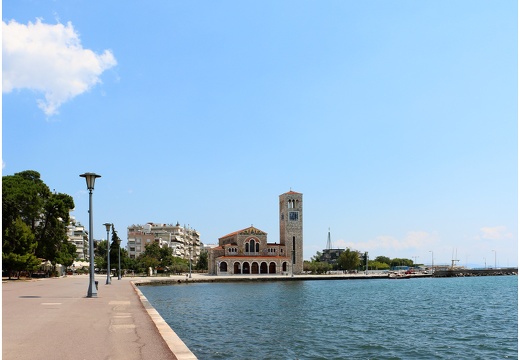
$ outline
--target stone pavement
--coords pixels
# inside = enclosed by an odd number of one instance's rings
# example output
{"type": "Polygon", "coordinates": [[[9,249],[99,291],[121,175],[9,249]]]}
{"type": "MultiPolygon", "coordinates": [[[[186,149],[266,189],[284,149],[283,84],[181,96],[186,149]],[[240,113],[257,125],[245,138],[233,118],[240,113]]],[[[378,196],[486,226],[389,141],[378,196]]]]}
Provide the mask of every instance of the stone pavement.
{"type": "Polygon", "coordinates": [[[157,360],[176,359],[180,360],[196,358],[131,282],[139,278],[112,278],[112,285],[106,285],[106,275],[95,276],[98,283],[98,298],[86,298],[89,283],[88,275],[76,275],[60,278],[8,281],[2,283],[2,359],[59,359],[67,360],[94,359],[117,360],[150,359],[157,360]]]}

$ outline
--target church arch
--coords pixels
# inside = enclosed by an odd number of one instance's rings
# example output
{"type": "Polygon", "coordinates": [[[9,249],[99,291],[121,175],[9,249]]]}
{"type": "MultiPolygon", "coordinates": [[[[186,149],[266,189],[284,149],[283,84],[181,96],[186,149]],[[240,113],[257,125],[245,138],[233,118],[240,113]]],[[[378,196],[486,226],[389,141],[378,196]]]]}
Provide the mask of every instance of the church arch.
{"type": "Polygon", "coordinates": [[[227,272],[227,262],[224,261],[220,263],[220,271],[223,272],[227,272]]]}
{"type": "Polygon", "coordinates": [[[233,273],[236,274],[241,274],[241,269],[240,264],[239,262],[235,262],[234,264],[234,268],[233,273]]]}
{"type": "Polygon", "coordinates": [[[251,274],[259,274],[259,266],[257,262],[253,262],[251,268],[251,274]]]}
{"type": "Polygon", "coordinates": [[[260,266],[260,274],[267,274],[268,272],[268,267],[266,262],[262,262],[260,266]]]}
{"type": "Polygon", "coordinates": [[[276,264],[275,262],[271,262],[269,265],[269,272],[270,274],[275,273],[276,273],[276,264]]]}
{"type": "Polygon", "coordinates": [[[242,265],[242,274],[250,274],[250,266],[248,262],[244,262],[242,265]]]}
{"type": "Polygon", "coordinates": [[[287,262],[284,261],[282,265],[282,271],[285,272],[287,271],[287,262]]]}

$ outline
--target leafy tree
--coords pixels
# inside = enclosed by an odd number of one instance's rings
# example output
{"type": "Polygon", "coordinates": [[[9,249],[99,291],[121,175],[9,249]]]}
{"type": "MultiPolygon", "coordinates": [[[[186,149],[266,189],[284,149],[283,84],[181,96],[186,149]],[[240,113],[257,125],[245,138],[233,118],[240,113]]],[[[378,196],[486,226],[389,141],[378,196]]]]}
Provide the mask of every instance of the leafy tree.
{"type": "Polygon", "coordinates": [[[390,268],[391,263],[391,259],[385,256],[377,256],[374,260],[374,261],[387,264],[390,268]]]}
{"type": "Polygon", "coordinates": [[[71,243],[67,241],[63,241],[60,245],[56,253],[55,262],[56,263],[69,267],[72,265],[76,256],[76,245],[71,243]]]}
{"type": "Polygon", "coordinates": [[[202,251],[200,254],[199,259],[197,263],[196,268],[198,270],[208,270],[208,255],[207,251],[202,251]]]}
{"type": "Polygon", "coordinates": [[[101,241],[97,242],[97,246],[96,246],[94,251],[95,255],[94,259],[95,267],[99,269],[107,269],[107,243],[106,239],[101,241]]]}
{"type": "Polygon", "coordinates": [[[50,190],[42,181],[38,172],[32,170],[29,170],[2,177],[2,229],[4,234],[7,227],[16,220],[16,218],[21,217],[22,221],[29,226],[34,233],[40,218],[45,201],[51,194],[50,190]]]}
{"type": "Polygon", "coordinates": [[[327,272],[331,270],[333,266],[325,262],[315,261],[304,261],[303,268],[304,272],[309,272],[312,274],[322,274],[327,272]]]}
{"type": "Polygon", "coordinates": [[[59,194],[50,194],[44,202],[40,218],[40,221],[35,229],[35,234],[38,246],[35,253],[38,257],[50,260],[54,265],[58,256],[58,252],[62,251],[63,247],[68,248],[66,244],[68,241],[66,229],[70,219],[69,214],[70,209],[74,209],[74,203],[72,197],[66,194],[57,193],[59,194]]]}
{"type": "Polygon", "coordinates": [[[359,253],[348,248],[339,256],[338,261],[338,265],[343,269],[352,271],[358,268],[360,264],[359,255],[359,253]]]}
{"type": "Polygon", "coordinates": [[[161,247],[158,243],[154,242],[145,246],[145,251],[137,258],[138,264],[138,268],[145,271],[149,268],[156,270],[159,268],[168,269],[172,267],[175,263],[175,258],[173,255],[173,249],[169,247],[161,247]]]}
{"type": "Polygon", "coordinates": [[[321,261],[322,256],[322,252],[318,251],[315,253],[317,254],[312,257],[311,258],[311,262],[317,262],[321,261]]]}
{"type": "Polygon", "coordinates": [[[377,261],[375,260],[369,260],[369,268],[370,268],[374,270],[388,270],[390,267],[390,265],[386,263],[377,261]]]}
{"type": "Polygon", "coordinates": [[[413,260],[402,258],[393,258],[391,262],[391,267],[402,266],[413,266],[413,260]]]}
{"type": "Polygon", "coordinates": [[[20,219],[28,228],[32,235],[32,241],[37,246],[26,249],[24,253],[14,251],[12,253],[25,256],[26,271],[36,263],[33,257],[50,260],[53,265],[62,261],[69,263],[69,254],[75,255],[73,246],[69,246],[66,231],[66,227],[69,222],[69,211],[75,207],[72,197],[66,194],[52,193],[46,184],[41,180],[39,172],[28,170],[2,177],[2,227],[3,243],[7,264],[18,264],[17,267],[22,266],[20,258],[9,254],[5,249],[16,247],[16,241],[25,241],[29,238],[17,239],[18,234],[25,233],[13,230],[13,226],[20,229],[20,225],[16,223],[20,219]]]}
{"type": "Polygon", "coordinates": [[[171,272],[177,274],[185,273],[189,271],[189,264],[188,260],[176,257],[173,257],[173,262],[170,268],[171,272]]]}
{"type": "Polygon", "coordinates": [[[19,216],[13,223],[9,224],[4,233],[2,245],[2,269],[7,272],[10,279],[14,272],[18,272],[26,270],[29,271],[33,271],[37,269],[40,264],[39,259],[33,254],[37,245],[34,239],[34,235],[28,225],[24,223],[19,216]]]}

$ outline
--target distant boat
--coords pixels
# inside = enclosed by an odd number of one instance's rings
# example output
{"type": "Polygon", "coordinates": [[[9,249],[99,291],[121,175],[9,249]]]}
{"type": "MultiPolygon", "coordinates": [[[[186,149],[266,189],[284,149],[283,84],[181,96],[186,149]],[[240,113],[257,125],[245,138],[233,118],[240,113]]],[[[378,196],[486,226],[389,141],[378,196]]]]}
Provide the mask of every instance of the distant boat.
{"type": "Polygon", "coordinates": [[[411,278],[411,274],[407,274],[401,273],[397,272],[399,273],[390,273],[388,276],[389,279],[409,279],[411,278]]]}

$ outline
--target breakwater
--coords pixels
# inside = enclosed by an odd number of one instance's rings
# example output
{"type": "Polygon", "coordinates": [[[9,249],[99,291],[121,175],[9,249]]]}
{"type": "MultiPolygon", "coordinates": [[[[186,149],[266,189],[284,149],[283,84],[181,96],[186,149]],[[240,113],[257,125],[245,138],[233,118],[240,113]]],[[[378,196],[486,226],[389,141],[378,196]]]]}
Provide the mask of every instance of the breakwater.
{"type": "Polygon", "coordinates": [[[433,277],[461,277],[484,276],[498,276],[513,275],[517,275],[518,271],[518,268],[503,268],[499,269],[454,269],[438,270],[434,273],[433,277]]]}

